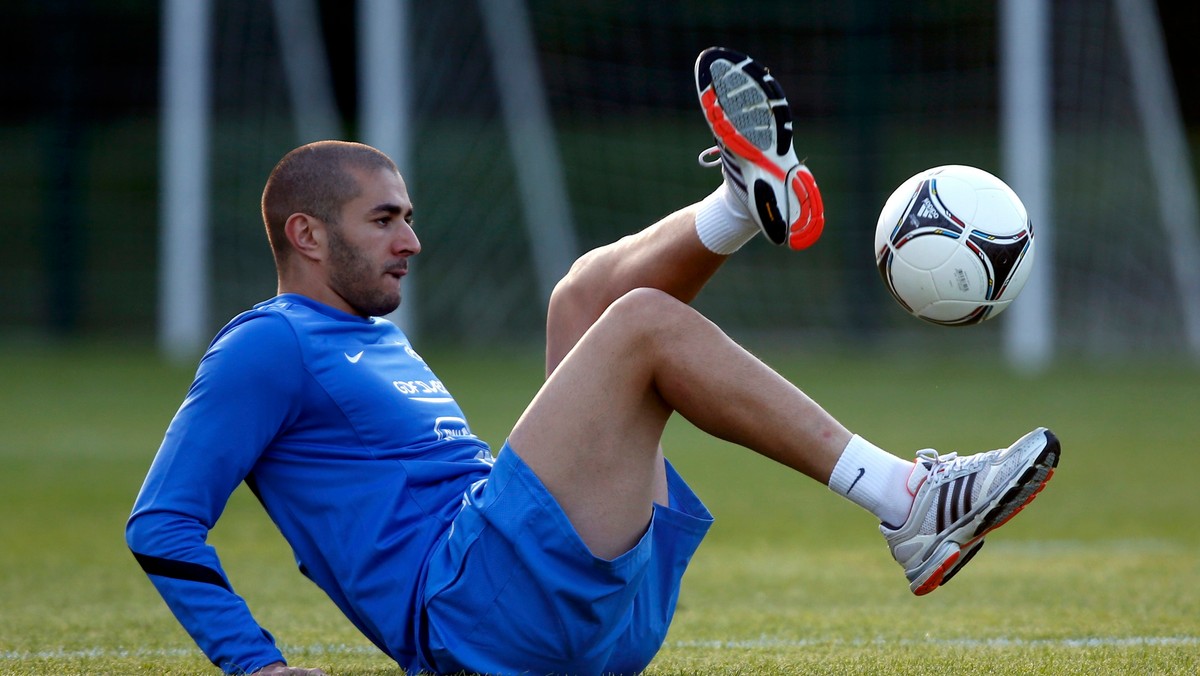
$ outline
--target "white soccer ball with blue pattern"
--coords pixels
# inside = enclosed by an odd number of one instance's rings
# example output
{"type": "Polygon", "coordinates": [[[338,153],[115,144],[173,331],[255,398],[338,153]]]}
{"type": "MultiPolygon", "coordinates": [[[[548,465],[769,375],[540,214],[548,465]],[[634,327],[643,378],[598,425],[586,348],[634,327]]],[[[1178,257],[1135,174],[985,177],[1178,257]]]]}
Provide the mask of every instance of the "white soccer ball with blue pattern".
{"type": "Polygon", "coordinates": [[[889,197],[880,214],[875,233],[876,262],[887,289],[907,312],[933,324],[959,326],[976,324],[999,314],[1019,295],[1034,264],[1034,232],[1024,205],[1012,189],[997,177],[978,168],[961,165],[946,165],[924,171],[903,182],[889,197]]]}

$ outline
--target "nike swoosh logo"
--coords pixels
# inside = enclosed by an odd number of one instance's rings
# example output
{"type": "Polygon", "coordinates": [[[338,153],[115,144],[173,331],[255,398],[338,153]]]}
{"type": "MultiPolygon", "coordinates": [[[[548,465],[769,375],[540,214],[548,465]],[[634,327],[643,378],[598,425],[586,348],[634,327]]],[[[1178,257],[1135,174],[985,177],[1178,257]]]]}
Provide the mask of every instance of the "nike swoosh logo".
{"type": "Polygon", "coordinates": [[[865,472],[865,468],[860,467],[858,470],[858,475],[848,488],[845,495],[849,495],[859,480],[864,476],[865,472]]]}
{"type": "Polygon", "coordinates": [[[363,351],[359,351],[357,354],[351,355],[344,353],[345,358],[352,364],[356,364],[361,358],[363,354],[363,351]]]}

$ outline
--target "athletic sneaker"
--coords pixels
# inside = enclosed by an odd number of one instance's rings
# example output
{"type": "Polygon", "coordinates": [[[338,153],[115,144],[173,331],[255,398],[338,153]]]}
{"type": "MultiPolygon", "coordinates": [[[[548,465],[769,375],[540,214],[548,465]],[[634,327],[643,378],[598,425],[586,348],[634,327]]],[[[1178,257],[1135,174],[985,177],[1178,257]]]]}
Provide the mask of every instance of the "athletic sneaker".
{"type": "Polygon", "coordinates": [[[792,143],[792,118],[782,87],[765,68],[746,55],[727,49],[712,47],[700,53],[695,65],[695,80],[700,102],[717,145],[701,153],[699,160],[703,166],[722,165],[727,184],[744,203],[754,220],[773,243],[798,250],[810,246],[819,238],[824,224],[823,203],[814,179],[807,167],[798,161],[792,143]]]}
{"type": "Polygon", "coordinates": [[[1060,442],[1048,429],[1038,428],[1022,437],[1006,449],[960,457],[953,453],[940,456],[931,449],[920,451],[908,485],[916,498],[904,526],[897,528],[882,523],[880,527],[895,559],[904,567],[912,592],[917,595],[927,594],[946,582],[974,556],[982,545],[984,536],[1004,524],[1036,497],[1053,474],[1060,457],[1060,442]]]}

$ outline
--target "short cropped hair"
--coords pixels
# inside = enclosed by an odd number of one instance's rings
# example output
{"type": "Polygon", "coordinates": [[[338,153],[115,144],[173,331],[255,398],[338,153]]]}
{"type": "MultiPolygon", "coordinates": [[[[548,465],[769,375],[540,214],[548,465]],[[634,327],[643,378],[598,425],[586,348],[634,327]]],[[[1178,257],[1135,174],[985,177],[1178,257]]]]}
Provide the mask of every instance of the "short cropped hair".
{"type": "Polygon", "coordinates": [[[304,213],[331,224],[336,224],[343,205],[358,196],[360,189],[358,181],[350,170],[370,172],[385,169],[398,171],[394,162],[384,153],[370,146],[352,142],[327,140],[310,143],[295,149],[284,156],[273,169],[264,188],[261,204],[263,220],[277,265],[281,263],[288,251],[288,242],[284,229],[287,219],[294,213],[304,213]]]}

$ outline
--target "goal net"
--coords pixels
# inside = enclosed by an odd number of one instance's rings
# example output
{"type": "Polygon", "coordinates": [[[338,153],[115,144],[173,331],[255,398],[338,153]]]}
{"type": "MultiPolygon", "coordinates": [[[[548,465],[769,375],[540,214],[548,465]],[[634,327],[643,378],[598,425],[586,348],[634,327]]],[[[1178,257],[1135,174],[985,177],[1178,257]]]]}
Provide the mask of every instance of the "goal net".
{"type": "MultiPolygon", "coordinates": [[[[623,2],[527,0],[528,21],[570,211],[569,228],[580,251],[612,241],[710,193],[720,182],[720,171],[699,167],[695,157],[712,142],[695,100],[691,66],[698,51],[715,44],[747,51],[768,65],[787,91],[793,112],[797,153],[811,166],[825,198],[828,225],[820,243],[801,254],[785,252],[757,239],[733,257],[696,304],[736,336],[775,337],[794,345],[999,346],[1004,317],[960,331],[924,325],[907,315],[887,296],[873,263],[872,240],[877,212],[894,186],[919,170],[948,163],[973,164],[1004,177],[999,132],[998,16],[994,6],[926,0],[911,3],[705,2],[623,2]]],[[[535,339],[543,329],[544,305],[519,184],[520,145],[510,144],[486,25],[477,0],[410,4],[409,63],[411,156],[406,171],[424,251],[413,262],[415,321],[426,340],[471,343],[535,339]]],[[[1057,260],[1040,260],[1034,275],[1053,275],[1055,333],[1058,351],[1113,354],[1186,349],[1180,304],[1200,301],[1183,298],[1173,276],[1146,143],[1138,122],[1129,64],[1119,46],[1112,2],[1057,0],[1050,3],[1053,76],[1052,222],[1057,260]]],[[[215,3],[211,313],[217,322],[274,292],[273,268],[257,217],[258,190],[274,162],[299,141],[291,116],[277,37],[267,1],[215,3]]],[[[345,80],[355,26],[346,2],[322,5],[323,31],[347,138],[355,138],[354,82],[345,80]]]]}

